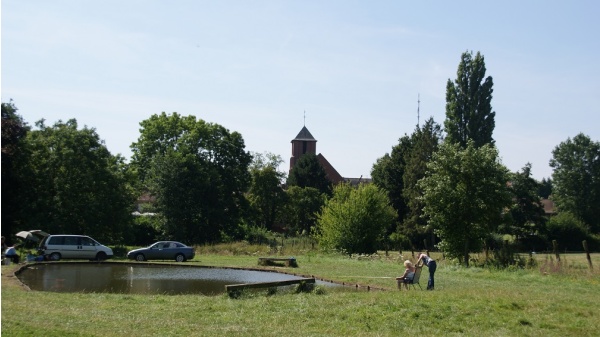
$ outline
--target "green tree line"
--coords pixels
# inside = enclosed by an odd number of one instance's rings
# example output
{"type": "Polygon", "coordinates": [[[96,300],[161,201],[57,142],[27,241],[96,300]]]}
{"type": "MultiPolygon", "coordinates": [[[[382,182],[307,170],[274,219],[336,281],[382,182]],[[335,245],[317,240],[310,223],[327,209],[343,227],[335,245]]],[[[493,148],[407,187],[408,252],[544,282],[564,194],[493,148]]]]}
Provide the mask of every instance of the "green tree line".
{"type": "Polygon", "coordinates": [[[381,249],[441,249],[448,256],[469,265],[471,252],[500,250],[509,245],[522,250],[547,250],[550,241],[558,237],[564,249],[581,250],[581,240],[588,240],[592,249],[600,249],[600,145],[581,133],[558,144],[552,154],[553,176],[540,182],[531,177],[531,165],[526,162],[520,172],[510,172],[501,162],[493,137],[496,114],[492,108],[493,80],[486,73],[484,57],[479,53],[465,52],[461,56],[455,81],[448,79],[446,90],[446,118],[442,126],[429,118],[409,135],[405,134],[393,148],[372,164],[372,184],[353,186],[346,184],[332,185],[315,154],[301,156],[290,173],[280,171],[281,157],[271,153],[252,153],[246,150],[243,136],[220,125],[206,122],[194,116],[162,112],[142,121],[138,140],[131,145],[132,157],[129,162],[119,155],[111,155],[94,128],[80,127],[74,119],[48,126],[43,119],[31,127],[21,118],[13,101],[2,104],[2,235],[12,239],[19,230],[40,229],[52,233],[86,234],[113,244],[145,244],[160,239],[173,239],[192,244],[263,239],[274,231],[313,237],[323,249],[333,249],[350,253],[371,253],[381,249]],[[558,215],[550,217],[545,215],[541,200],[549,198],[555,203],[558,215]],[[152,216],[136,216],[134,211],[151,212],[152,216]],[[142,197],[148,199],[146,203],[135,203],[142,197]]]}

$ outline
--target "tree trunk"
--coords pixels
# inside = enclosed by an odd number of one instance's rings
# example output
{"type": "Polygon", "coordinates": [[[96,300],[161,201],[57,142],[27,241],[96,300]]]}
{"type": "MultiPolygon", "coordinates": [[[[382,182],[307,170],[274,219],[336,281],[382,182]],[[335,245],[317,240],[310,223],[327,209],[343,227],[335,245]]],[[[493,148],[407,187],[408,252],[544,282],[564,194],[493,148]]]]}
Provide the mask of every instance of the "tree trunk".
{"type": "Polygon", "coordinates": [[[465,267],[469,268],[469,244],[468,240],[465,240],[464,255],[464,257],[465,267]]]}

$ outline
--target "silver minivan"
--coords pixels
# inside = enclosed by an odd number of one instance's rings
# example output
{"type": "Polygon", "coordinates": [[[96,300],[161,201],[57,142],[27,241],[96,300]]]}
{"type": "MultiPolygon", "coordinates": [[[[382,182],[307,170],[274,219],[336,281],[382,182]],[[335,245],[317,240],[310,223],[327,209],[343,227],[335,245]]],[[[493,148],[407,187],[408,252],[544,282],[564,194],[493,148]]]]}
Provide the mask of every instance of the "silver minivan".
{"type": "Polygon", "coordinates": [[[84,235],[64,235],[50,235],[46,237],[40,242],[39,251],[42,254],[48,259],[52,261],[57,261],[61,259],[77,259],[104,260],[113,257],[113,253],[112,249],[101,244],[92,238],[84,235]]]}

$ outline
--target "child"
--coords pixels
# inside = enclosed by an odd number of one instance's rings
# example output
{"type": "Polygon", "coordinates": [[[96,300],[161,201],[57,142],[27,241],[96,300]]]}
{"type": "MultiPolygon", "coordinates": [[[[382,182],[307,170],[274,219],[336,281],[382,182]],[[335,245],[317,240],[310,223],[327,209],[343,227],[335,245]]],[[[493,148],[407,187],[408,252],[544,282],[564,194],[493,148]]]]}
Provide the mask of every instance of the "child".
{"type": "Polygon", "coordinates": [[[409,260],[404,261],[405,271],[403,275],[399,277],[396,277],[398,288],[400,291],[402,287],[402,283],[408,291],[408,283],[413,279],[415,271],[415,269],[411,261],[409,260]]]}

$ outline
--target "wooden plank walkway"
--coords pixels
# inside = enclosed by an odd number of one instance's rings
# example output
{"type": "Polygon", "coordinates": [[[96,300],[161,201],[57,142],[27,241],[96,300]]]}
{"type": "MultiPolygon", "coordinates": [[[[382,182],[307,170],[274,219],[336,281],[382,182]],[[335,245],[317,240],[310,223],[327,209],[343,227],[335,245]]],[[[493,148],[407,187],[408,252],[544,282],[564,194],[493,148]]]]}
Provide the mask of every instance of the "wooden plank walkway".
{"type": "Polygon", "coordinates": [[[284,258],[264,257],[259,257],[258,262],[259,265],[273,265],[278,262],[282,262],[285,266],[290,267],[298,267],[297,262],[295,258],[284,258]]]}
{"type": "Polygon", "coordinates": [[[295,284],[306,283],[310,283],[315,284],[315,278],[302,278],[300,279],[296,279],[281,281],[252,283],[242,284],[226,285],[225,288],[228,293],[232,291],[254,288],[268,288],[272,287],[285,286],[295,284]]]}

